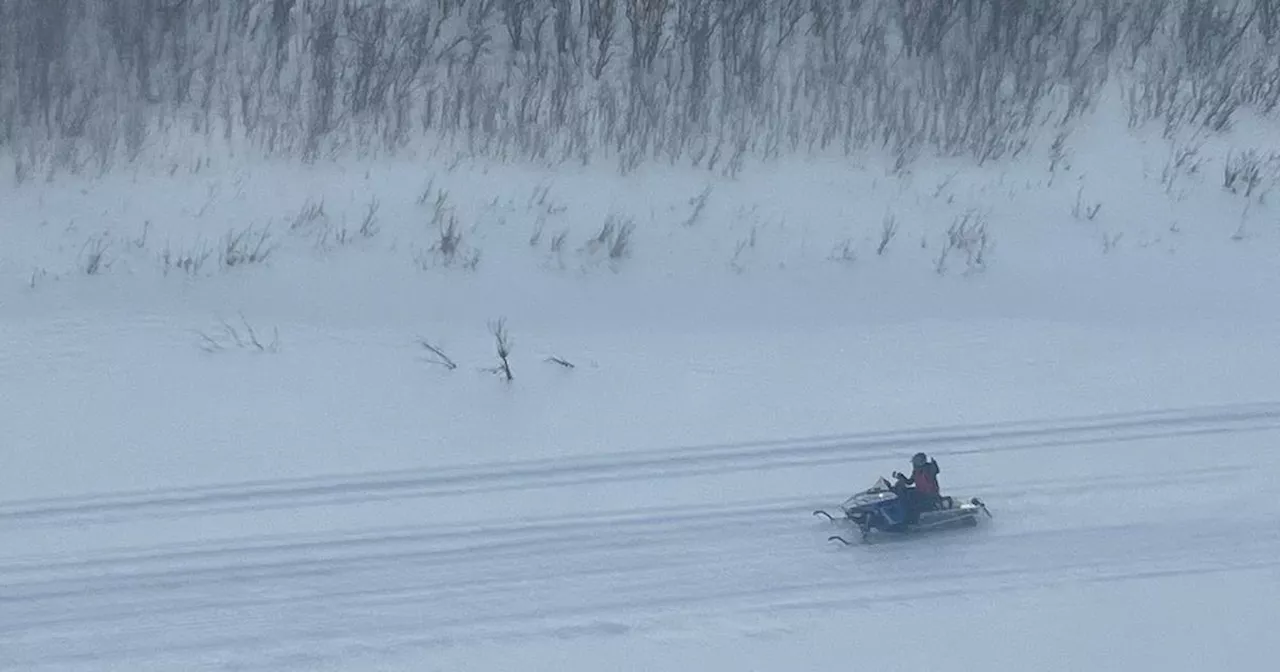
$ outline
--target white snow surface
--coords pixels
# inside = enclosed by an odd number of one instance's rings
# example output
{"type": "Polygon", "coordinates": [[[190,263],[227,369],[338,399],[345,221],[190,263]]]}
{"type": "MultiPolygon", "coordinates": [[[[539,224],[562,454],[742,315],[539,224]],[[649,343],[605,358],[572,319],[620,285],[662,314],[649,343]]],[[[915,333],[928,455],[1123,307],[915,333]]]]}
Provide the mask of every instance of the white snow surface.
{"type": "Polygon", "coordinates": [[[670,167],[623,178],[589,169],[559,172],[425,159],[307,166],[215,162],[196,171],[139,172],[2,187],[0,269],[0,670],[327,670],[1168,670],[1259,669],[1280,610],[1280,420],[1276,206],[1224,192],[1216,179],[1227,152],[1259,142],[1244,122],[1234,134],[1204,146],[1205,167],[1170,187],[1160,181],[1169,146],[1102,127],[1074,138],[1072,170],[1049,174],[1041,153],[998,166],[926,161],[897,176],[873,161],[785,162],[749,168],[735,180],[670,167]],[[978,528],[865,546],[828,543],[837,527],[811,515],[898,469],[919,449],[938,459],[946,493],[982,497],[994,516],[978,528]],[[163,255],[218,248],[228,231],[270,225],[275,248],[265,262],[220,269],[216,250],[197,273],[164,268],[163,255]],[[948,225],[971,208],[986,216],[993,244],[983,269],[935,268],[948,225]],[[448,268],[432,253],[434,204],[442,193],[464,232],[460,260],[448,268]],[[636,222],[628,254],[614,260],[588,244],[611,213],[636,222]],[[499,379],[488,321],[506,317],[515,380],[499,379]],[[223,321],[269,345],[202,350],[223,321]],[[887,213],[901,228],[883,255],[875,249],[887,213]],[[356,231],[375,197],[380,231],[366,238],[356,231]],[[453,371],[429,361],[423,337],[457,361],[453,371]],[[1072,214],[1077,198],[1102,204],[1093,219],[1072,214]],[[323,202],[323,213],[291,228],[306,204],[323,202]],[[85,273],[96,239],[107,264],[85,273]]]}

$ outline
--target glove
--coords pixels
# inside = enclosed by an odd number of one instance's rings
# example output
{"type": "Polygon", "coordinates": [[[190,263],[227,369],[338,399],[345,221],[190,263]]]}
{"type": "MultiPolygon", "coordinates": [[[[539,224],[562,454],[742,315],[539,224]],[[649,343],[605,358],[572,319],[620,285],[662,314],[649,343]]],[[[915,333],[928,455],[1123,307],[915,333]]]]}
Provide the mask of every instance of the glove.
{"type": "Polygon", "coordinates": [[[897,479],[901,480],[905,480],[905,475],[900,472],[895,471],[892,475],[897,479]]]}

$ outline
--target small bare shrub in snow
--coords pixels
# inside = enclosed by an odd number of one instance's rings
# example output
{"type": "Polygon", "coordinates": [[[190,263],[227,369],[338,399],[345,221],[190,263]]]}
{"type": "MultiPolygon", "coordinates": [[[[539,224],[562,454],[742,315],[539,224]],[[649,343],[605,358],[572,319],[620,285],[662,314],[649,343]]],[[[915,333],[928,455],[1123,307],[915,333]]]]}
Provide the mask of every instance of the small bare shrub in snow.
{"type": "Polygon", "coordinates": [[[540,184],[534,188],[534,190],[527,204],[529,208],[533,208],[534,205],[542,205],[546,203],[550,190],[550,185],[540,184]]]}
{"type": "Polygon", "coordinates": [[[180,271],[190,276],[199,275],[205,263],[213,252],[202,244],[187,250],[176,252],[167,244],[160,256],[163,272],[166,277],[173,270],[180,271]]]}
{"type": "Polygon", "coordinates": [[[430,250],[441,255],[445,261],[445,266],[453,263],[462,244],[463,236],[455,216],[449,215],[446,221],[439,222],[438,231],[438,237],[430,250]]]}
{"type": "Polygon", "coordinates": [[[1050,163],[1049,170],[1051,174],[1056,174],[1058,167],[1063,165],[1068,171],[1070,167],[1066,160],[1068,159],[1065,145],[1067,134],[1064,132],[1056,135],[1054,140],[1050,147],[1049,154],[1050,163]]]}
{"type": "Polygon", "coordinates": [[[560,214],[566,211],[567,207],[563,204],[551,199],[550,194],[551,185],[541,185],[536,188],[528,203],[528,207],[532,209],[536,206],[541,216],[556,214],[560,214]]]}
{"type": "MultiPolygon", "coordinates": [[[[933,199],[938,199],[942,197],[943,193],[949,189],[958,173],[959,172],[952,172],[937,184],[932,195],[933,199]]],[[[947,200],[948,204],[954,200],[954,195],[950,195],[947,200]]]]}
{"type": "Polygon", "coordinates": [[[852,239],[847,238],[835,244],[828,258],[831,261],[851,264],[856,262],[858,257],[856,249],[852,239]]]}
{"type": "Polygon", "coordinates": [[[546,214],[540,214],[537,219],[534,225],[534,229],[530,237],[529,242],[530,247],[537,247],[541,241],[542,236],[544,232],[546,221],[546,214]]]}
{"type": "Polygon", "coordinates": [[[427,361],[436,364],[443,366],[449,370],[455,370],[457,367],[456,363],[448,356],[444,353],[442,349],[421,337],[418,342],[429,354],[427,361]]]}
{"type": "Polygon", "coordinates": [[[750,232],[749,236],[738,241],[735,247],[735,251],[730,260],[729,265],[732,270],[737,273],[745,272],[746,264],[743,258],[744,254],[751,250],[755,250],[757,239],[757,227],[753,225],[750,232]]]}
{"type": "Polygon", "coordinates": [[[143,230],[139,236],[131,241],[135,248],[140,250],[146,248],[150,225],[150,220],[144,222],[143,230]]]}
{"type": "Polygon", "coordinates": [[[1072,209],[1073,217],[1078,220],[1086,219],[1090,221],[1094,220],[1103,205],[1099,201],[1087,206],[1083,200],[1083,186],[1077,191],[1077,197],[1072,209]]]}
{"type": "Polygon", "coordinates": [[[574,364],[562,358],[555,356],[551,356],[546,359],[547,363],[548,362],[557,364],[564,368],[571,369],[576,368],[574,364]]]}
{"type": "MultiPolygon", "coordinates": [[[[444,220],[445,214],[454,210],[449,204],[449,192],[443,189],[438,191],[432,207],[433,212],[431,222],[434,225],[440,225],[444,220]]],[[[425,198],[428,194],[423,195],[425,198]]]]}
{"type": "Polygon", "coordinates": [[[242,314],[241,321],[244,329],[243,333],[224,320],[220,320],[220,329],[211,334],[203,332],[198,333],[201,340],[200,347],[207,352],[214,353],[232,349],[250,350],[274,353],[279,351],[280,347],[278,328],[273,328],[273,336],[271,341],[264,343],[260,338],[257,332],[242,314]]]}
{"type": "Polygon", "coordinates": [[[417,198],[415,202],[419,205],[426,205],[432,198],[431,194],[434,188],[434,176],[427,184],[417,198]]]}
{"type": "Polygon", "coordinates": [[[935,259],[934,263],[935,267],[935,272],[939,275],[944,275],[946,272],[946,265],[951,249],[949,245],[944,244],[939,254],[935,259]]]}
{"type": "Polygon", "coordinates": [[[554,236],[551,241],[550,248],[553,253],[559,254],[563,251],[564,245],[567,239],[569,231],[566,228],[554,236]]]}
{"type": "Polygon", "coordinates": [[[1262,181],[1262,174],[1263,162],[1257,151],[1250,150],[1237,155],[1229,155],[1224,165],[1223,188],[1235,194],[1243,193],[1246,198],[1251,197],[1262,181]]]}
{"type": "Polygon", "coordinates": [[[110,247],[110,243],[105,235],[87,241],[81,250],[81,270],[87,275],[97,275],[109,269],[112,263],[107,256],[107,252],[110,247]]]}
{"type": "Polygon", "coordinates": [[[1178,144],[1173,149],[1162,171],[1161,183],[1165,187],[1166,193],[1172,195],[1174,188],[1183,176],[1192,177],[1198,175],[1204,160],[1200,157],[1200,150],[1198,146],[1178,144]]]}
{"type": "Polygon", "coordinates": [[[335,245],[339,247],[345,246],[354,240],[352,233],[344,226],[336,226],[332,224],[326,224],[317,237],[315,244],[316,248],[327,252],[331,247],[335,245]]]}
{"type": "Polygon", "coordinates": [[[564,256],[564,249],[569,233],[568,229],[563,229],[553,236],[550,241],[549,250],[547,257],[547,262],[562,270],[566,267],[564,256]]]}
{"type": "Polygon", "coordinates": [[[509,361],[511,349],[511,340],[505,324],[505,317],[489,323],[490,333],[494,336],[497,354],[499,358],[499,365],[488,370],[491,372],[503,376],[508,382],[514,379],[509,361]]]}
{"type": "Polygon", "coordinates": [[[608,255],[611,260],[617,261],[629,255],[630,249],[631,232],[634,228],[633,222],[627,221],[621,225],[617,231],[613,236],[608,249],[608,255]]]}
{"type": "Polygon", "coordinates": [[[237,232],[233,230],[228,232],[225,237],[220,251],[219,264],[222,268],[228,269],[238,266],[265,262],[275,248],[275,244],[269,244],[270,236],[269,228],[255,230],[252,226],[237,232]]]}
{"type": "Polygon", "coordinates": [[[469,271],[475,271],[481,259],[480,250],[468,247],[465,243],[465,237],[456,217],[450,213],[440,225],[436,238],[428,249],[415,255],[415,260],[420,269],[427,270],[438,266],[451,267],[456,264],[469,271]]]}
{"type": "Polygon", "coordinates": [[[979,271],[985,269],[987,255],[991,245],[985,217],[973,212],[969,212],[956,219],[948,230],[946,239],[938,256],[935,260],[935,269],[938,274],[945,274],[952,254],[963,255],[967,273],[979,271]]]}
{"type": "Polygon", "coordinates": [[[684,226],[690,227],[696,224],[701,218],[705,210],[710,195],[712,191],[712,187],[709,184],[700,194],[689,199],[689,203],[693,208],[691,213],[684,223],[684,226]]]}
{"type": "Polygon", "coordinates": [[[368,205],[359,230],[360,235],[365,238],[373,238],[379,233],[380,227],[378,223],[377,214],[380,207],[380,200],[375,196],[368,205]]]}
{"type": "MultiPolygon", "coordinates": [[[[449,202],[448,192],[440,189],[436,196],[431,218],[428,227],[434,230],[434,239],[426,254],[420,253],[417,256],[418,265],[425,270],[437,265],[450,267],[459,262],[466,270],[475,270],[480,260],[480,251],[467,248],[463,229],[449,202]]],[[[418,201],[424,203],[429,194],[425,193],[418,201]]]]}
{"type": "Polygon", "coordinates": [[[291,231],[297,231],[309,229],[314,223],[323,218],[328,218],[325,212],[323,199],[317,203],[311,201],[307,201],[295,216],[290,226],[291,231]]]}
{"type": "Polygon", "coordinates": [[[477,249],[473,249],[464,257],[462,265],[463,268],[468,271],[475,271],[477,268],[481,260],[481,252],[477,249]]]}
{"type": "Polygon", "coordinates": [[[1232,240],[1237,242],[1245,240],[1247,238],[1246,219],[1242,216],[1240,223],[1235,231],[1230,238],[1232,240]]]}
{"type": "Polygon", "coordinates": [[[898,228],[896,217],[891,214],[887,214],[883,220],[880,241],[877,247],[877,256],[882,256],[896,235],[898,228]]]}
{"type": "Polygon", "coordinates": [[[583,252],[589,257],[597,257],[603,252],[611,262],[616,263],[630,255],[631,234],[634,229],[634,221],[629,218],[625,219],[615,214],[610,214],[595,237],[587,242],[583,248],[583,252]]]}

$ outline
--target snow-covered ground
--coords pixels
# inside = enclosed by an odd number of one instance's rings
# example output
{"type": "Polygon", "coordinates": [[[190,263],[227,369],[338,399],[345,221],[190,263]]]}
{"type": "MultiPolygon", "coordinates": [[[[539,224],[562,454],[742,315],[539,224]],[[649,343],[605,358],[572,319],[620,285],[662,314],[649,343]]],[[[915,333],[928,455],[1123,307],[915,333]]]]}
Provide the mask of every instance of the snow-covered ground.
{"type": "Polygon", "coordinates": [[[0,287],[0,670],[474,670],[725,669],[1186,670],[1256,668],[1280,603],[1280,418],[1277,268],[1280,210],[1221,188],[1222,161],[1265,137],[1244,121],[1233,135],[1172,145],[1099,123],[1072,136],[1069,171],[1039,148],[1014,161],[980,166],[929,160],[895,175],[880,162],[816,161],[749,166],[735,181],[698,171],[651,168],[626,178],[588,168],[558,172],[432,159],[297,166],[227,162],[4,187],[0,287]],[[839,547],[811,512],[904,467],[917,449],[939,459],[945,491],[983,497],[995,516],[979,529],[872,547],[839,547]],[[952,225],[967,214],[987,227],[982,263],[958,249],[938,263],[952,225]],[[266,261],[225,264],[228,234],[268,231],[263,247],[266,261]],[[498,364],[488,323],[502,317],[513,339],[510,383],[485,370],[498,364]],[[609,220],[635,223],[621,255],[592,243],[609,220]],[[452,260],[438,248],[451,215],[460,237],[452,260]],[[435,363],[420,338],[441,349],[457,368],[435,363]],[[886,217],[899,228],[878,255],[886,217]]]}

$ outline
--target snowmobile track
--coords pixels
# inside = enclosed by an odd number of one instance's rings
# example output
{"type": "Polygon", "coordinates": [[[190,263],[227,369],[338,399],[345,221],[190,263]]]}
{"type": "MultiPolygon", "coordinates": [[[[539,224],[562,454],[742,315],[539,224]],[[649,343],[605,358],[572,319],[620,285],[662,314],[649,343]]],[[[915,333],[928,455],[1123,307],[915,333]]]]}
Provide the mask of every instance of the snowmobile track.
{"type": "Polygon", "coordinates": [[[1269,430],[1280,427],[1280,402],[1185,409],[1031,422],[1018,422],[756,442],[485,464],[441,469],[379,472],[30,500],[0,501],[0,526],[10,522],[64,524],[143,517],[181,517],[204,513],[347,504],[613,482],[874,461],[898,458],[903,450],[925,449],[940,455],[1059,449],[1086,444],[1115,443],[1212,434],[1269,430]]]}
{"type": "Polygon", "coordinates": [[[363,474],[0,504],[0,530],[40,539],[41,545],[0,550],[0,670],[165,669],[216,656],[219,666],[253,670],[313,669],[354,654],[401,653],[469,643],[594,636],[679,626],[680,620],[839,609],[1119,581],[1250,572],[1275,573],[1280,567],[1280,530],[1247,518],[1221,521],[1215,512],[1272,496],[1267,475],[1280,459],[1245,447],[1280,438],[1280,405],[1260,404],[1036,423],[1014,423],[481,465],[434,472],[363,474]],[[993,508],[992,525],[901,543],[846,548],[824,542],[832,527],[809,516],[814,506],[844,498],[848,492],[809,492],[722,502],[725,473],[798,469],[801,481],[835,463],[903,459],[903,450],[923,445],[938,455],[1031,450],[1076,469],[964,486],[993,508]],[[309,532],[262,525],[263,510],[329,506],[332,517],[370,501],[388,501],[397,509],[416,497],[431,497],[432,522],[390,525],[372,515],[309,532]],[[651,487],[694,478],[699,501],[610,502],[602,509],[554,514],[536,510],[549,488],[572,500],[596,483],[643,479],[651,487]],[[1170,442],[1180,445],[1176,461],[1163,462],[1136,485],[1129,474],[1106,472],[1105,460],[1123,448],[1161,458],[1170,442]],[[461,504],[499,490],[514,495],[515,515],[474,518],[461,504]],[[240,525],[166,544],[154,543],[179,528],[196,530],[215,516],[229,516],[240,525]],[[113,537],[116,525],[145,532],[130,540],[113,537]],[[1178,507],[1194,491],[1206,509],[1178,507]],[[1216,436],[1210,451],[1199,437],[1216,436]]]}

